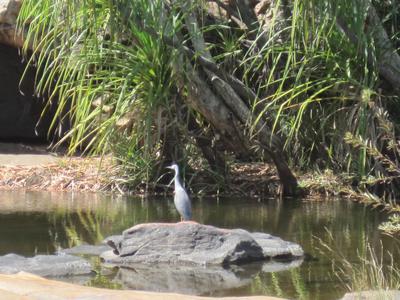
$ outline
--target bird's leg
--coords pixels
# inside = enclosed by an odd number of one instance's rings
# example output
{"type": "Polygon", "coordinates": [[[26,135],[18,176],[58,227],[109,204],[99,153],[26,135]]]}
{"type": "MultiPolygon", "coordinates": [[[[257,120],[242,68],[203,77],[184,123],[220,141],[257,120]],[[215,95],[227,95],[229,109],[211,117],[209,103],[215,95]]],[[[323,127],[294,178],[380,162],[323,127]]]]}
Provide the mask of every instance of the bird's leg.
{"type": "Polygon", "coordinates": [[[181,222],[185,221],[184,220],[182,216],[181,217],[181,222]]]}

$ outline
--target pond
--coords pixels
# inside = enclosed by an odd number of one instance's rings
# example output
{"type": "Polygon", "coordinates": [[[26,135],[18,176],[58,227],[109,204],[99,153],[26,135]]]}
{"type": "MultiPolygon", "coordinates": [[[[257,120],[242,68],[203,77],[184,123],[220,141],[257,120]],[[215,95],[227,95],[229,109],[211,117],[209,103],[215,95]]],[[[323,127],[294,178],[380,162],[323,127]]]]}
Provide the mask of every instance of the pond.
{"type": "MultiPolygon", "coordinates": [[[[210,287],[208,291],[191,291],[202,295],[221,296],[269,295],[300,299],[338,299],[347,291],[332,271],[332,263],[330,258],[322,253],[319,239],[330,245],[350,261],[357,261],[358,253],[366,250],[366,240],[374,247],[379,248],[383,245],[384,249],[398,255],[398,246],[394,240],[381,235],[377,228],[380,223],[386,220],[386,215],[381,212],[347,200],[335,199],[316,201],[286,200],[267,199],[263,200],[249,199],[241,198],[217,198],[197,199],[193,201],[193,213],[195,221],[226,228],[242,228],[252,231],[266,232],[300,244],[309,256],[298,267],[276,272],[268,272],[259,269],[246,277],[238,287],[223,289],[210,287]]],[[[179,217],[173,205],[172,197],[145,198],[98,194],[44,192],[2,191],[0,195],[0,255],[15,253],[27,256],[38,254],[51,254],[62,248],[66,248],[83,243],[98,244],[107,236],[120,233],[132,225],[147,222],[176,222],[179,217]]],[[[114,270],[103,270],[103,275],[73,281],[88,285],[121,288],[144,288],[124,283],[114,270]]],[[[174,281],[167,287],[161,276],[147,279],[153,282],[153,287],[148,289],[157,290],[157,279],[161,290],[174,291],[174,281]]]]}

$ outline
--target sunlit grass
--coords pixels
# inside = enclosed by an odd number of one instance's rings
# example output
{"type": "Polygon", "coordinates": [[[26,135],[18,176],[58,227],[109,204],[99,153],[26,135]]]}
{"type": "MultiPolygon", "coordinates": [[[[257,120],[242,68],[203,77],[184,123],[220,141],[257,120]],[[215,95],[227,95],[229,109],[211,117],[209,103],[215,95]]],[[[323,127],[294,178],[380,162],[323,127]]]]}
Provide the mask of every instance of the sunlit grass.
{"type": "Polygon", "coordinates": [[[379,227],[379,229],[388,234],[394,236],[396,236],[400,234],[400,215],[396,213],[397,214],[390,215],[388,221],[382,223],[379,227]]]}
{"type": "Polygon", "coordinates": [[[360,249],[354,249],[358,254],[357,260],[351,261],[344,255],[339,246],[335,244],[334,239],[332,234],[328,232],[329,240],[325,242],[318,238],[321,249],[321,253],[325,256],[329,258],[332,263],[332,271],[334,275],[349,292],[358,292],[372,290],[381,292],[382,296],[387,296],[386,291],[400,289],[400,267],[394,259],[393,254],[385,250],[381,243],[379,248],[374,248],[368,240],[364,240],[360,249]]]}

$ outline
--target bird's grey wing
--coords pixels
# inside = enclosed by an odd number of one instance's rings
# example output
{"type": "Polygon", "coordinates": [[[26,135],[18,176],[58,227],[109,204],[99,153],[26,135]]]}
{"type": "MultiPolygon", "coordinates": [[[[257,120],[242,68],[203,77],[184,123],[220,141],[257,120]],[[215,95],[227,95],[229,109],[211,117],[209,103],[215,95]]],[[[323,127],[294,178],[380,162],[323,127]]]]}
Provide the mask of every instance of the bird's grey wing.
{"type": "Polygon", "coordinates": [[[177,209],[180,214],[186,219],[190,219],[191,217],[191,202],[189,197],[186,191],[182,189],[179,189],[175,191],[175,197],[174,202],[177,209]]]}

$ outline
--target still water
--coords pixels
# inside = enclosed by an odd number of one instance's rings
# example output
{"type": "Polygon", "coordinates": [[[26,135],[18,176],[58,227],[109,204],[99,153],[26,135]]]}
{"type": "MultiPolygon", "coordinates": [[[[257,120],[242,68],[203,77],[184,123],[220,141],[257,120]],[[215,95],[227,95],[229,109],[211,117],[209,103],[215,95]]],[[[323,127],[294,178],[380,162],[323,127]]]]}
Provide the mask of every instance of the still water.
{"type": "MultiPolygon", "coordinates": [[[[266,232],[301,245],[309,257],[298,266],[284,271],[270,272],[259,268],[250,272],[243,272],[241,280],[237,287],[224,289],[210,286],[208,290],[192,290],[192,293],[215,296],[271,295],[295,299],[338,299],[347,291],[332,271],[332,259],[321,251],[321,241],[327,243],[349,261],[356,261],[359,253],[365,251],[367,240],[373,247],[380,248],[382,243],[384,249],[391,252],[397,257],[399,248],[395,241],[379,234],[377,226],[388,217],[384,213],[346,200],[334,199],[310,202],[298,200],[281,201],[272,199],[258,200],[239,198],[210,198],[193,200],[193,213],[195,221],[226,228],[242,228],[252,231],[266,232]]],[[[145,222],[175,222],[180,219],[173,205],[171,197],[161,197],[149,199],[111,195],[49,192],[9,192],[1,191],[0,196],[0,255],[15,253],[27,256],[38,254],[52,254],[58,249],[81,244],[98,244],[107,236],[120,233],[125,229],[133,225],[145,222]]],[[[143,289],[143,286],[131,285],[122,283],[121,275],[111,270],[106,270],[103,277],[87,278],[78,282],[89,285],[121,288],[136,288],[143,289]]],[[[153,291],[159,279],[160,290],[173,291],[176,283],[168,281],[169,287],[155,266],[152,273],[146,273],[146,281],[153,283],[153,291]]]]}

